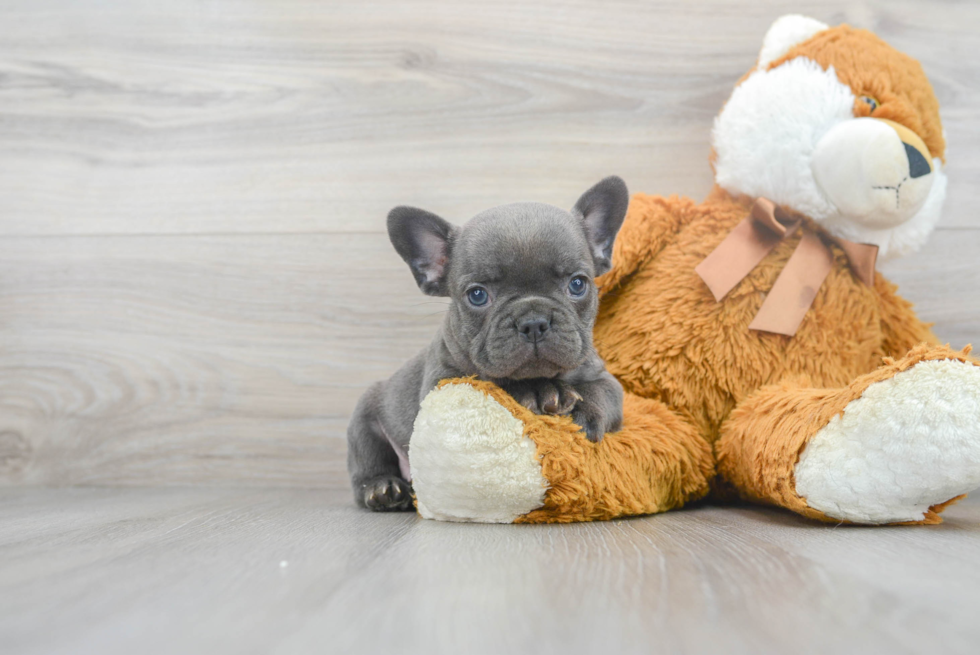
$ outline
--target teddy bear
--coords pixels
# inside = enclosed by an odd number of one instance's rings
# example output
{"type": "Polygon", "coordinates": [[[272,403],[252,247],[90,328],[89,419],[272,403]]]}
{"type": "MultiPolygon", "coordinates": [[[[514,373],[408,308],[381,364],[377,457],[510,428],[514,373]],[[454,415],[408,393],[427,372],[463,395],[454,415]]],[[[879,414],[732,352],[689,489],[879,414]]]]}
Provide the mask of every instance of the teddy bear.
{"type": "Polygon", "coordinates": [[[919,63],[867,31],[790,14],[775,21],[767,32],[755,67],[741,79],[713,124],[711,158],[716,184],[705,201],[635,194],[614,249],[612,270],[597,280],[602,299],[594,331],[595,346],[625,390],[623,429],[591,444],[568,417],[532,414],[493,384],[475,379],[445,380],[423,400],[408,453],[418,509],[422,517],[446,520],[526,523],[583,521],[662,512],[708,497],[774,505],[818,521],[864,524],[933,524],[945,507],[980,485],[980,366],[968,353],[943,345],[875,267],[877,262],[900,257],[922,246],[939,218],[946,189],[944,136],[935,94],[919,63]]]}

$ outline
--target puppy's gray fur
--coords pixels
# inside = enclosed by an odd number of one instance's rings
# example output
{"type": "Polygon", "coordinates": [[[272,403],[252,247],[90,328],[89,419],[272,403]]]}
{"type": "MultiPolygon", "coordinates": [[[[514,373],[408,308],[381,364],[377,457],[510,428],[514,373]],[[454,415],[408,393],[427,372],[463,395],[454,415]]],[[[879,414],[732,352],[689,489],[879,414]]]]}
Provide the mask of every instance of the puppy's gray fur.
{"type": "Polygon", "coordinates": [[[598,295],[593,280],[610,269],[613,242],[626,213],[629,193],[620,177],[608,177],[586,192],[570,213],[546,204],[522,203],[500,206],[480,213],[461,229],[426,211],[408,207],[396,207],[388,216],[389,237],[398,253],[407,261],[423,293],[452,298],[445,321],[432,343],[386,381],[375,384],[360,399],[348,429],[348,467],[357,504],[378,511],[412,509],[410,484],[402,474],[397,448],[406,453],[420,402],[443,379],[474,375],[498,384],[535,413],[569,414],[593,442],[621,426],[623,391],[617,380],[607,372],[592,343],[592,330],[598,307],[598,295]],[[487,302],[479,307],[473,300],[484,300],[477,287],[485,290],[487,302]]]}

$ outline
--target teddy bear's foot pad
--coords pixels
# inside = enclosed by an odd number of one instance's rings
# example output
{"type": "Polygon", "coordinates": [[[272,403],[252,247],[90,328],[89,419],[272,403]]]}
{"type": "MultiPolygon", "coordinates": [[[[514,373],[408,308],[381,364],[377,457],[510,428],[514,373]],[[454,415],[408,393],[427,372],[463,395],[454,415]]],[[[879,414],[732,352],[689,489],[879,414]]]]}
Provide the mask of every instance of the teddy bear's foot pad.
{"type": "Polygon", "coordinates": [[[523,423],[493,398],[468,384],[453,383],[434,390],[422,401],[410,445],[410,458],[418,511],[421,517],[438,520],[507,523],[543,505],[547,486],[533,441],[524,435],[523,423]]]}
{"type": "Polygon", "coordinates": [[[924,521],[930,508],[980,487],[980,367],[954,360],[923,361],[892,378],[870,385],[860,398],[852,401],[808,442],[795,468],[796,490],[809,506],[831,517],[856,523],[877,524],[924,521]]]}

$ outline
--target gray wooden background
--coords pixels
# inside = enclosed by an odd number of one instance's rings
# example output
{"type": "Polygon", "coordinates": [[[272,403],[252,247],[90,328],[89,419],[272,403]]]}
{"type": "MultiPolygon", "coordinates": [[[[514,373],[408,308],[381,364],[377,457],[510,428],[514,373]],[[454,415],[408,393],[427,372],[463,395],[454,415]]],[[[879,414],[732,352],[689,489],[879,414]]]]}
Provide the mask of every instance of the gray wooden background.
{"type": "Polygon", "coordinates": [[[922,61],[940,97],[949,141],[949,199],[944,223],[923,252],[886,268],[943,337],[958,346],[980,338],[980,229],[975,208],[980,206],[980,5],[964,2],[619,2],[458,0],[437,2],[219,0],[148,2],[4,0],[0,3],[0,484],[227,484],[309,486],[344,485],[345,422],[358,395],[370,381],[386,376],[431,337],[444,305],[420,295],[382,230],[387,209],[398,203],[417,204],[459,222],[492,204],[527,199],[569,206],[587,186],[610,172],[622,175],[634,191],[702,197],[712,185],[707,158],[711,122],[736,80],[752,65],[765,30],[775,17],[792,11],[869,28],[922,61]]]}

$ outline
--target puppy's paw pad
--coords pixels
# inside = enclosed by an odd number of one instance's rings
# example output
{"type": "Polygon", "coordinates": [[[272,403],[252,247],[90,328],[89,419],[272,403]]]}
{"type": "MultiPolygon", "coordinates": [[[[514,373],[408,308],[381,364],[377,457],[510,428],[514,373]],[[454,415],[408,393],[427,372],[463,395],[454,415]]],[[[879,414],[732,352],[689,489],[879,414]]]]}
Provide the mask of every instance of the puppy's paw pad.
{"type": "Polygon", "coordinates": [[[413,509],[412,492],[411,484],[399,478],[393,477],[381,477],[365,483],[362,487],[363,500],[366,507],[373,511],[408,511],[413,509]]]}
{"type": "Polygon", "coordinates": [[[533,390],[522,390],[522,391],[513,395],[516,401],[534,414],[542,414],[543,412],[539,406],[537,396],[533,390]]]}
{"type": "Polygon", "coordinates": [[[536,379],[519,381],[510,385],[506,389],[517,402],[535,414],[559,415],[570,415],[582,398],[572,386],[560,380],[546,379],[536,379]]]}
{"type": "Polygon", "coordinates": [[[539,398],[539,403],[544,413],[555,415],[570,415],[581,400],[582,396],[569,384],[559,381],[555,381],[552,385],[543,391],[539,398]]]}

